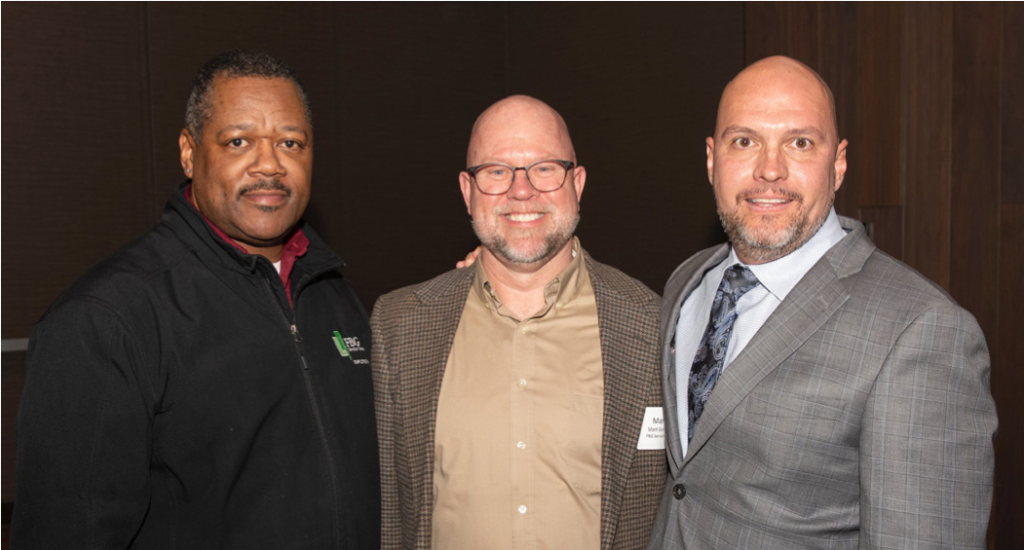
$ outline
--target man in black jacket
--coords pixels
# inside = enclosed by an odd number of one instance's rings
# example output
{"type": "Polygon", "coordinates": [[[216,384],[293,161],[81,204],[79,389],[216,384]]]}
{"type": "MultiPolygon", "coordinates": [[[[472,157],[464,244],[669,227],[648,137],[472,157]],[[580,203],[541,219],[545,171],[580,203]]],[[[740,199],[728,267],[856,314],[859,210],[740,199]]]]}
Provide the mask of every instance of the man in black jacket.
{"type": "Polygon", "coordinates": [[[19,414],[18,479],[11,537],[14,548],[374,548],[379,541],[379,473],[369,360],[370,335],[364,309],[338,270],[342,263],[300,218],[309,199],[313,144],[311,118],[304,89],[290,69],[265,53],[242,51],[223,54],[204,64],[194,81],[180,142],[182,167],[188,178],[171,197],[161,224],[90,271],[61,296],[37,325],[29,346],[26,386],[19,414]]]}

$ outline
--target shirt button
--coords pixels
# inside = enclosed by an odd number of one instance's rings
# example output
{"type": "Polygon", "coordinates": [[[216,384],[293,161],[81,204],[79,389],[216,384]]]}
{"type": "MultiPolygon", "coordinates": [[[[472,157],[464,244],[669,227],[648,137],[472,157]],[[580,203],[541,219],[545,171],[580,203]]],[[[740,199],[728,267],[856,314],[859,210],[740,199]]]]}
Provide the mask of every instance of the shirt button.
{"type": "Polygon", "coordinates": [[[518,381],[518,385],[520,389],[524,389],[527,384],[527,382],[525,379],[521,379],[518,381]]]}
{"type": "Polygon", "coordinates": [[[522,326],[520,329],[521,332],[525,334],[529,332],[529,327],[527,326],[522,326]]]}
{"type": "Polygon", "coordinates": [[[519,441],[516,446],[517,446],[518,449],[522,450],[526,448],[526,446],[525,442],[521,441],[519,441]]]}
{"type": "Polygon", "coordinates": [[[520,505],[518,508],[519,513],[521,514],[525,514],[527,511],[527,507],[524,505],[520,505]]]}
{"type": "Polygon", "coordinates": [[[685,485],[681,484],[676,484],[673,488],[673,495],[675,499],[679,500],[683,499],[686,495],[686,490],[685,485]]]}

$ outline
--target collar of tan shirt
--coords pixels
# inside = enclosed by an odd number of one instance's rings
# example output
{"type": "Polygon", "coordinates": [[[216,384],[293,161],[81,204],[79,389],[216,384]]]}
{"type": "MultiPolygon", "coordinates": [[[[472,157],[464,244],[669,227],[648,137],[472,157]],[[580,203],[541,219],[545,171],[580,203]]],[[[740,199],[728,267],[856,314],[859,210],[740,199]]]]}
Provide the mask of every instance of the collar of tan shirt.
{"type": "MultiPolygon", "coordinates": [[[[545,307],[530,318],[537,318],[544,317],[553,307],[557,308],[575,298],[583,286],[586,274],[586,269],[583,262],[579,239],[573,236],[572,249],[572,260],[554,279],[545,285],[545,307]]],[[[504,307],[491,285],[488,277],[482,266],[482,262],[476,262],[476,269],[472,291],[472,295],[484,302],[488,309],[508,318],[519,321],[509,309],[504,307]]]]}

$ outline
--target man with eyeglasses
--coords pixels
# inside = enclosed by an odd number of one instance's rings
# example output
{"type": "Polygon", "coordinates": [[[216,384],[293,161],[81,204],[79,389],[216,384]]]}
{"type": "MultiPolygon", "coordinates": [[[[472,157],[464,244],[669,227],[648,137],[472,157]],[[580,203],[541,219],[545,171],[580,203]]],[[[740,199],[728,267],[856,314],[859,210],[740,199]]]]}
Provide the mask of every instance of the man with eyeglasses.
{"type": "Polygon", "coordinates": [[[537,99],[513,95],[488,108],[475,122],[460,186],[482,248],[477,264],[389,294],[378,300],[373,316],[373,364],[382,474],[382,547],[428,549],[579,549],[644,548],[666,476],[657,347],[659,297],[636,280],[591,259],[574,236],[587,171],[578,165],[567,127],[557,112],[537,99]]]}

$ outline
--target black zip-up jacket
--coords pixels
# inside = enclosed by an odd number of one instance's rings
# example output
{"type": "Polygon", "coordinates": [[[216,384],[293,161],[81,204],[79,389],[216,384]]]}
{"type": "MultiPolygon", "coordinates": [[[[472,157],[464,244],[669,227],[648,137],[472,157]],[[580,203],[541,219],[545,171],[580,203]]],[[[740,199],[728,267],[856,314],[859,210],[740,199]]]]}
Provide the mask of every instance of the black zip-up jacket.
{"type": "Polygon", "coordinates": [[[338,269],[342,263],[309,226],[300,226],[310,242],[307,253],[296,261],[290,277],[293,309],[274,266],[262,256],[245,255],[217,236],[182,194],[183,185],[170,200],[160,225],[88,272],[54,303],[35,329],[29,345],[26,383],[18,418],[17,480],[11,548],[254,549],[369,549],[379,547],[379,468],[369,360],[371,339],[365,311],[338,269]]]}

